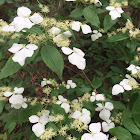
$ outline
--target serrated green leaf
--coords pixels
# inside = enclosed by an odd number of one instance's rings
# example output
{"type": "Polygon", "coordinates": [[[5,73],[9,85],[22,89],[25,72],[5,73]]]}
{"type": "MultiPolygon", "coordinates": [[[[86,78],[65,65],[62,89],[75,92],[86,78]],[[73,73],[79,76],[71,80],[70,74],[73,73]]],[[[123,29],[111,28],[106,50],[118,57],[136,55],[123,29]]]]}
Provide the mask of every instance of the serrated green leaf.
{"type": "Polygon", "coordinates": [[[33,27],[29,29],[24,29],[27,31],[25,32],[35,33],[39,35],[43,34],[42,30],[39,28],[35,26],[33,26],[33,27]]]}
{"type": "Polygon", "coordinates": [[[47,45],[48,46],[43,47],[41,50],[41,56],[45,64],[56,73],[61,80],[62,80],[62,75],[64,67],[64,62],[62,57],[59,52],[55,47],[47,45]]]}
{"type": "Polygon", "coordinates": [[[117,18],[116,20],[112,20],[110,15],[107,14],[104,19],[104,23],[103,21],[104,25],[104,28],[105,32],[111,28],[117,21],[117,18]]]}
{"type": "Polygon", "coordinates": [[[71,18],[72,18],[76,19],[81,17],[82,15],[82,8],[76,8],[72,11],[71,12],[69,16],[71,18]]]}
{"type": "Polygon", "coordinates": [[[85,9],[84,7],[83,14],[86,20],[92,24],[93,25],[99,28],[100,26],[100,22],[98,16],[94,10],[88,7],[86,7],[85,9]]]}
{"type": "Polygon", "coordinates": [[[132,137],[131,133],[129,131],[122,127],[118,126],[118,127],[113,128],[108,131],[112,134],[110,135],[116,136],[118,140],[133,140],[132,137]]]}
{"type": "Polygon", "coordinates": [[[14,129],[16,126],[16,122],[11,122],[11,124],[10,124],[8,129],[8,133],[11,133],[14,129]]]}
{"type": "Polygon", "coordinates": [[[7,78],[7,77],[12,75],[17,72],[32,61],[35,57],[37,54],[39,50],[38,48],[36,51],[35,49],[33,56],[32,57],[28,57],[26,60],[25,65],[23,67],[19,65],[19,63],[13,61],[12,59],[13,55],[9,58],[6,64],[2,69],[0,73],[0,79],[7,78]]]}

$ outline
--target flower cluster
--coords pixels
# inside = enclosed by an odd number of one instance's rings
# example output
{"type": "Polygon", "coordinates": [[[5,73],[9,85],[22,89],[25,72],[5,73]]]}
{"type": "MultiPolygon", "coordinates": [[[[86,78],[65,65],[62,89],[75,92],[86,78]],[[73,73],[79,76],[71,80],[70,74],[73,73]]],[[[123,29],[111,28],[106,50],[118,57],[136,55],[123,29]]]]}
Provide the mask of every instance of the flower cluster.
{"type": "Polygon", "coordinates": [[[14,18],[14,19],[10,25],[7,25],[2,28],[2,30],[7,32],[12,31],[20,32],[21,31],[25,28],[26,28],[30,29],[33,25],[41,23],[43,20],[43,18],[37,13],[35,13],[31,16],[30,17],[31,11],[29,8],[22,6],[21,8],[20,6],[17,10],[17,14],[18,16],[14,18]]]}
{"type": "Polygon", "coordinates": [[[5,92],[4,95],[6,97],[10,97],[9,100],[10,104],[11,102],[11,107],[15,108],[16,109],[20,109],[22,107],[23,108],[27,108],[28,105],[25,103],[27,100],[25,97],[24,99],[22,95],[20,95],[24,92],[24,88],[22,86],[21,88],[15,87],[13,92],[9,91],[5,92]]]}

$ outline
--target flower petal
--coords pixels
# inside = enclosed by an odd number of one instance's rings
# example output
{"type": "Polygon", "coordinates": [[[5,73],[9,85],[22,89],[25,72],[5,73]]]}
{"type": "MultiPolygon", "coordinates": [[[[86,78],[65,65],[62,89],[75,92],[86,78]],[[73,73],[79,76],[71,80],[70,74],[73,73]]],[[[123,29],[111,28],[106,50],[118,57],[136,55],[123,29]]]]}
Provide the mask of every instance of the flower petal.
{"type": "Polygon", "coordinates": [[[104,95],[102,94],[97,94],[96,96],[96,100],[99,101],[104,101],[105,99],[104,95]]]}
{"type": "Polygon", "coordinates": [[[93,136],[89,133],[86,133],[82,135],[81,140],[93,140],[93,136]]]}
{"type": "Polygon", "coordinates": [[[69,31],[65,31],[67,32],[63,32],[63,36],[64,35],[68,37],[72,36],[72,33],[69,31]]]}
{"type": "Polygon", "coordinates": [[[95,104],[98,106],[95,110],[97,111],[101,111],[103,109],[103,105],[100,103],[95,104]]]}
{"type": "Polygon", "coordinates": [[[89,115],[90,117],[90,111],[85,108],[84,109],[83,107],[82,112],[84,115],[89,115]]]}
{"type": "Polygon", "coordinates": [[[77,21],[76,21],[72,23],[72,30],[74,30],[78,32],[79,31],[80,31],[81,22],[77,21]]]}
{"type": "Polygon", "coordinates": [[[81,112],[80,111],[76,111],[72,114],[72,118],[77,119],[79,119],[81,116],[81,112]]]}
{"type": "Polygon", "coordinates": [[[13,53],[15,53],[19,51],[23,46],[23,44],[20,44],[14,43],[10,49],[7,50],[13,53]]]}
{"type": "Polygon", "coordinates": [[[93,140],[108,140],[108,138],[104,133],[100,132],[93,135],[93,140]]]}
{"type": "Polygon", "coordinates": [[[45,125],[49,122],[49,118],[46,116],[44,115],[40,117],[40,123],[44,125],[45,125]]]}
{"type": "Polygon", "coordinates": [[[105,105],[105,109],[110,110],[110,111],[113,110],[114,107],[112,103],[110,102],[106,102],[105,105]]]}
{"type": "Polygon", "coordinates": [[[83,25],[81,25],[82,30],[83,34],[93,33],[92,32],[91,27],[89,25],[85,24],[83,25]]]}
{"type": "Polygon", "coordinates": [[[105,110],[102,110],[99,114],[99,116],[101,119],[106,121],[107,119],[108,121],[111,114],[109,110],[103,109],[105,110]]]}
{"type": "Polygon", "coordinates": [[[9,92],[5,92],[4,95],[5,97],[9,97],[14,93],[7,91],[9,92]]]}
{"type": "Polygon", "coordinates": [[[79,56],[84,57],[85,53],[80,49],[74,47],[73,49],[74,53],[75,51],[79,56]]]}
{"type": "Polygon", "coordinates": [[[124,91],[123,87],[121,85],[117,84],[113,86],[112,91],[113,96],[114,95],[118,95],[119,93],[123,93],[124,91]]]}
{"type": "Polygon", "coordinates": [[[91,120],[91,117],[88,115],[83,115],[78,119],[81,120],[83,123],[88,124],[89,124],[91,120]]]}
{"type": "Polygon", "coordinates": [[[38,24],[42,22],[43,20],[43,19],[38,13],[34,13],[30,18],[30,19],[34,24],[38,24]]]}
{"type": "Polygon", "coordinates": [[[67,103],[62,103],[61,106],[65,111],[67,113],[68,113],[70,109],[70,105],[67,103]]]}
{"type": "Polygon", "coordinates": [[[32,131],[36,134],[35,135],[38,137],[44,133],[45,131],[45,126],[43,124],[39,123],[36,124],[35,123],[32,127],[32,131]]]}
{"type": "Polygon", "coordinates": [[[15,87],[14,89],[14,93],[21,94],[24,92],[24,88],[23,87],[19,88],[15,87]]]}
{"type": "Polygon", "coordinates": [[[19,7],[17,10],[17,15],[20,17],[27,17],[31,14],[31,10],[29,8],[22,6],[23,7],[19,7]]]}
{"type": "Polygon", "coordinates": [[[29,121],[32,123],[35,123],[39,122],[39,117],[37,115],[33,115],[29,117],[29,121]]]}
{"type": "Polygon", "coordinates": [[[107,6],[106,9],[110,11],[115,10],[115,7],[113,6],[107,6]]]}
{"type": "Polygon", "coordinates": [[[72,49],[71,49],[67,47],[63,47],[61,48],[62,52],[66,55],[69,55],[73,52],[72,49]]]}
{"type": "Polygon", "coordinates": [[[25,47],[28,48],[30,50],[34,50],[39,49],[37,48],[39,47],[34,44],[29,44],[25,47]]]}
{"type": "Polygon", "coordinates": [[[89,126],[89,130],[94,133],[99,133],[101,130],[101,124],[99,123],[91,123],[89,126]]]}

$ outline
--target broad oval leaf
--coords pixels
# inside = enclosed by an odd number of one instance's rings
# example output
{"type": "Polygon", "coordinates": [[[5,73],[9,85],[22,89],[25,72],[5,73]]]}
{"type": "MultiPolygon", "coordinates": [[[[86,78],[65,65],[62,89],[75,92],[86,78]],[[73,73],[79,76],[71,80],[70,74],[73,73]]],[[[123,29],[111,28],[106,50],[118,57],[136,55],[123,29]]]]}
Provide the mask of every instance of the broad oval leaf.
{"type": "Polygon", "coordinates": [[[85,9],[84,7],[83,14],[85,18],[85,19],[93,25],[97,27],[100,27],[100,22],[98,16],[94,10],[88,7],[86,7],[85,9]]]}
{"type": "Polygon", "coordinates": [[[103,25],[104,23],[104,28],[105,32],[111,28],[117,21],[117,18],[116,20],[112,20],[110,15],[107,14],[104,19],[103,25]]]}
{"type": "MultiPolygon", "coordinates": [[[[0,79],[7,78],[7,77],[12,75],[17,72],[21,69],[24,68],[18,64],[20,63],[18,63],[13,61],[12,59],[13,55],[8,59],[8,60],[6,64],[2,69],[0,73],[0,79]]],[[[35,49],[33,56],[31,57],[26,58],[25,63],[25,65],[23,66],[25,66],[31,62],[35,57],[37,54],[39,50],[38,48],[36,51],[35,49]]]]}
{"type": "Polygon", "coordinates": [[[59,52],[55,47],[47,45],[48,46],[43,47],[41,50],[41,56],[46,65],[56,73],[61,80],[62,80],[62,75],[64,67],[64,62],[62,57],[59,52]]]}
{"type": "Polygon", "coordinates": [[[132,109],[132,114],[134,118],[134,120],[137,126],[140,128],[140,96],[136,101],[132,109]]]}
{"type": "Polygon", "coordinates": [[[108,131],[112,134],[110,135],[116,136],[118,140],[133,140],[132,137],[131,133],[129,131],[122,127],[118,126],[119,127],[116,127],[112,129],[111,129],[108,131]]]}

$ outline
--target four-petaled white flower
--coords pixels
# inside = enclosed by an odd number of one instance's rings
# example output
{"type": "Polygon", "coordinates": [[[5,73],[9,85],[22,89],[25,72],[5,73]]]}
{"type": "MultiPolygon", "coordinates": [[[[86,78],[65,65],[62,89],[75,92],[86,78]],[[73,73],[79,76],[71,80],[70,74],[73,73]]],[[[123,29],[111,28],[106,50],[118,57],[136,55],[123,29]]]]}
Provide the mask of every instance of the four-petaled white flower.
{"type": "Polygon", "coordinates": [[[100,132],[101,130],[101,125],[98,121],[98,123],[91,123],[89,126],[89,131],[90,129],[91,133],[86,133],[82,135],[81,140],[108,140],[108,138],[104,133],[100,132]]]}
{"type": "Polygon", "coordinates": [[[115,124],[110,120],[106,120],[106,123],[105,120],[102,124],[103,133],[104,132],[108,132],[110,129],[115,127],[115,124]]]}
{"type": "Polygon", "coordinates": [[[85,108],[84,109],[83,107],[82,112],[78,111],[79,110],[75,111],[72,115],[72,118],[77,119],[81,121],[86,124],[89,124],[91,120],[90,113],[90,111],[85,108]]]}
{"type": "Polygon", "coordinates": [[[112,94],[115,95],[119,95],[117,94],[122,93],[126,90],[127,91],[132,90],[132,88],[134,88],[138,86],[138,84],[136,80],[130,76],[131,75],[126,74],[126,78],[129,78],[127,79],[123,79],[120,83],[113,86],[112,90],[112,94]]]}
{"type": "Polygon", "coordinates": [[[96,104],[98,107],[94,110],[99,111],[100,111],[99,116],[101,119],[106,121],[109,120],[110,116],[111,116],[111,112],[109,111],[113,110],[114,107],[112,103],[111,102],[107,102],[106,101],[105,106],[103,104],[99,103],[96,104]]]}
{"type": "Polygon", "coordinates": [[[31,11],[29,8],[22,6],[23,7],[19,7],[17,10],[17,14],[18,16],[14,18],[13,22],[11,23],[14,27],[16,32],[18,32],[25,28],[26,28],[30,29],[33,25],[41,23],[43,20],[43,18],[37,13],[35,13],[31,16],[30,17],[31,11]]]}
{"type": "Polygon", "coordinates": [[[82,23],[78,21],[74,21],[72,24],[72,27],[71,28],[76,31],[78,31],[76,32],[80,31],[80,27],[81,27],[83,34],[93,33],[92,32],[91,27],[89,25],[85,24],[82,25],[82,23]]]}
{"type": "Polygon", "coordinates": [[[91,40],[94,41],[103,36],[102,35],[102,34],[96,30],[93,30],[94,35],[93,33],[91,36],[91,40]]]}
{"type": "Polygon", "coordinates": [[[107,6],[106,9],[110,11],[109,14],[110,15],[112,20],[114,20],[118,18],[119,17],[120,18],[122,13],[125,12],[121,9],[123,8],[116,8],[113,6],[107,6]]]}
{"type": "Polygon", "coordinates": [[[131,71],[132,74],[136,74],[138,71],[139,69],[140,71],[140,67],[138,66],[136,66],[132,64],[126,69],[129,71],[131,71]]]}
{"type": "Polygon", "coordinates": [[[94,92],[92,92],[92,96],[90,97],[90,101],[93,102],[96,100],[99,101],[104,101],[105,99],[104,95],[102,94],[97,94],[94,92]]]}
{"type": "Polygon", "coordinates": [[[32,123],[37,123],[32,126],[32,130],[35,134],[37,137],[38,137],[44,133],[45,131],[45,125],[49,122],[48,117],[47,117],[44,115],[43,115],[40,117],[38,117],[37,115],[33,115],[29,117],[29,121],[32,123]]]}
{"type": "Polygon", "coordinates": [[[32,57],[32,56],[34,52],[34,50],[35,50],[39,47],[33,44],[29,44],[26,46],[25,46],[22,44],[20,44],[14,43],[10,49],[8,49],[9,51],[15,54],[12,58],[13,61],[16,62],[18,62],[22,67],[25,63],[25,59],[28,57],[32,57]]]}
{"type": "Polygon", "coordinates": [[[51,82],[45,78],[43,78],[43,81],[41,83],[41,87],[43,87],[48,84],[51,84],[51,82]]]}
{"type": "Polygon", "coordinates": [[[22,95],[20,95],[24,92],[24,88],[23,87],[19,88],[15,87],[13,92],[8,91],[4,93],[5,98],[6,97],[10,97],[9,100],[10,104],[11,102],[11,107],[16,108],[14,109],[18,109],[22,107],[23,108],[27,108],[28,105],[25,103],[27,100],[25,97],[24,99],[22,95]]]}
{"type": "Polygon", "coordinates": [[[73,50],[67,47],[63,47],[61,48],[62,52],[66,55],[70,55],[68,57],[69,62],[72,64],[77,66],[78,68],[79,69],[84,70],[86,65],[86,61],[84,57],[84,55],[85,55],[83,51],[79,49],[74,47],[73,50]]]}
{"type": "Polygon", "coordinates": [[[70,105],[67,103],[67,99],[62,96],[63,95],[58,95],[58,99],[60,100],[55,103],[62,106],[60,107],[64,109],[66,113],[68,113],[70,109],[70,105]]]}
{"type": "Polygon", "coordinates": [[[76,86],[76,82],[75,84],[72,80],[68,80],[67,83],[66,87],[67,89],[71,88],[75,88],[76,86]]]}

